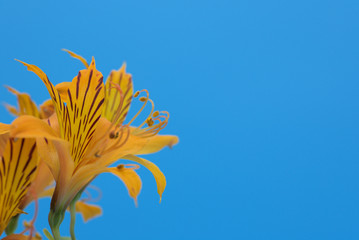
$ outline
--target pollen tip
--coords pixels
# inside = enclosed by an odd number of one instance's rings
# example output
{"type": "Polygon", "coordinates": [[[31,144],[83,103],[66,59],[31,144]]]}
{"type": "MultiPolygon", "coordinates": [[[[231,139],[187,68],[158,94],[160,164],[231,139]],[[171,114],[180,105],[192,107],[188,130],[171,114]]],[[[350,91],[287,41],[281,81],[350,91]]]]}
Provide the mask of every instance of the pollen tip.
{"type": "Polygon", "coordinates": [[[159,111],[155,111],[153,114],[153,117],[157,117],[159,115],[159,111]]]}
{"type": "Polygon", "coordinates": [[[134,93],[134,98],[138,97],[140,93],[139,91],[136,91],[135,95],[134,93]]]}
{"type": "Polygon", "coordinates": [[[146,101],[147,99],[147,97],[141,97],[138,99],[142,102],[146,101]]]}

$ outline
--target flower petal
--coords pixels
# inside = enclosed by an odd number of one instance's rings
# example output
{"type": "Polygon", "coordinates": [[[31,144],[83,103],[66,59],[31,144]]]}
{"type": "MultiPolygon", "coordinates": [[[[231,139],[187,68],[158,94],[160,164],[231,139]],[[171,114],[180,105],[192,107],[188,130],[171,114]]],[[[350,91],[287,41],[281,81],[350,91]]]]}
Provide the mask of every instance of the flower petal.
{"type": "Polygon", "coordinates": [[[123,159],[131,160],[140,164],[147,168],[149,170],[150,170],[154,177],[156,181],[158,194],[160,195],[160,203],[161,201],[163,192],[164,192],[166,185],[166,179],[164,175],[158,167],[153,163],[145,159],[138,157],[134,155],[126,155],[128,156],[124,156],[123,159]]]}
{"type": "Polygon", "coordinates": [[[92,138],[98,122],[101,116],[104,99],[104,87],[102,74],[96,70],[94,59],[88,69],[80,71],[77,77],[75,77],[71,83],[67,92],[68,94],[68,100],[66,109],[68,110],[68,115],[65,129],[63,137],[71,143],[71,155],[76,165],[82,160],[92,138]]]}
{"type": "Polygon", "coordinates": [[[70,88],[71,84],[71,82],[62,82],[58,84],[55,87],[55,88],[60,94],[62,100],[66,102],[69,100],[68,95],[68,89],[70,88]]]}
{"type": "Polygon", "coordinates": [[[54,179],[47,165],[44,161],[40,160],[36,173],[36,175],[29,188],[29,190],[27,194],[22,201],[19,208],[23,209],[34,200],[36,200],[34,198],[38,199],[46,195],[48,191],[49,190],[45,190],[47,187],[51,185],[54,180],[54,179]]]}
{"type": "Polygon", "coordinates": [[[31,139],[19,139],[15,141],[14,139],[9,139],[4,152],[1,158],[0,171],[0,204],[1,208],[0,215],[0,235],[12,217],[18,213],[18,209],[21,201],[24,197],[35,175],[35,173],[38,163],[38,156],[37,154],[35,140],[31,139]]]}
{"type": "Polygon", "coordinates": [[[125,68],[126,70],[126,64],[123,64],[121,68],[117,71],[112,71],[106,81],[105,90],[106,88],[105,95],[105,102],[103,110],[103,116],[109,120],[109,121],[119,125],[124,121],[130,107],[131,102],[133,94],[133,89],[132,78],[131,74],[126,73],[125,68]]]}
{"type": "Polygon", "coordinates": [[[116,167],[109,168],[109,171],[115,175],[120,178],[127,188],[129,194],[134,200],[137,207],[137,196],[138,196],[140,192],[142,187],[142,183],[140,178],[138,174],[135,172],[134,168],[127,168],[128,165],[121,164],[116,167]]]}
{"type": "Polygon", "coordinates": [[[86,203],[82,201],[77,201],[75,206],[76,210],[76,212],[78,212],[82,215],[84,222],[86,222],[98,216],[102,215],[102,208],[96,205],[86,203]]]}
{"type": "Polygon", "coordinates": [[[133,154],[151,154],[159,151],[162,149],[167,146],[171,148],[178,143],[179,139],[177,136],[167,135],[155,135],[155,136],[148,138],[148,140],[147,142],[142,149],[135,153],[133,154]]]}
{"type": "MultiPolygon", "coordinates": [[[[21,93],[16,90],[15,89],[8,86],[5,87],[12,93],[17,96],[18,101],[18,105],[19,109],[15,111],[17,112],[14,114],[18,116],[23,115],[29,115],[40,118],[40,114],[38,110],[37,105],[34,103],[29,95],[25,93],[21,93]]],[[[11,106],[6,106],[8,110],[12,113],[14,113],[14,108],[11,106]]]]}
{"type": "Polygon", "coordinates": [[[53,104],[55,108],[56,113],[58,117],[60,129],[61,129],[62,137],[64,137],[66,131],[70,131],[69,130],[65,128],[68,126],[67,122],[69,121],[68,116],[68,112],[64,102],[62,100],[60,96],[60,94],[55,88],[48,78],[46,74],[38,67],[34,65],[28,64],[24,62],[17,60],[21,63],[25,66],[26,66],[28,70],[34,72],[43,82],[47,88],[53,102],[53,104]]]}
{"type": "Polygon", "coordinates": [[[44,119],[49,118],[55,111],[55,109],[53,103],[51,99],[50,99],[48,100],[47,100],[40,105],[40,110],[41,118],[44,119]]]}
{"type": "Polygon", "coordinates": [[[66,49],[61,49],[71,55],[71,57],[72,57],[79,60],[83,63],[86,68],[90,67],[89,66],[86,60],[86,59],[79,55],[71,51],[66,49]]]}
{"type": "Polygon", "coordinates": [[[11,127],[10,136],[16,138],[43,138],[60,141],[64,142],[65,140],[59,137],[53,129],[44,121],[29,115],[24,115],[17,118],[12,122],[11,127]]]}

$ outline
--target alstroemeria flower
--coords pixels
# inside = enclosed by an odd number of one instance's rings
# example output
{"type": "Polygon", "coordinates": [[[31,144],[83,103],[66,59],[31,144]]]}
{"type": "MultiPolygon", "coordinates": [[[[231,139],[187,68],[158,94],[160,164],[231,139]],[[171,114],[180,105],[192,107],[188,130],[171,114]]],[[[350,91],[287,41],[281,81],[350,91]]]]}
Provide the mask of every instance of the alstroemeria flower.
{"type": "MultiPolygon", "coordinates": [[[[70,204],[97,175],[104,172],[112,172],[122,179],[133,178],[133,174],[127,174],[134,169],[123,166],[116,168],[108,168],[108,166],[120,159],[132,160],[148,168],[153,174],[157,183],[158,193],[162,196],[166,183],[165,177],[156,165],[149,161],[134,155],[139,154],[147,154],[159,151],[164,147],[176,144],[179,139],[175,136],[160,136],[156,134],[166,126],[169,116],[167,112],[154,111],[153,104],[146,90],[147,96],[139,98],[144,104],[140,111],[127,124],[123,123],[131,102],[133,92],[131,76],[124,71],[124,67],[117,71],[113,71],[104,86],[102,74],[96,69],[94,59],[88,68],[79,72],[78,76],[68,83],[64,83],[55,88],[44,72],[34,65],[23,63],[31,71],[37,74],[45,84],[50,94],[56,113],[48,119],[47,123],[37,118],[29,116],[21,116],[12,123],[10,137],[36,138],[38,152],[41,157],[48,165],[56,182],[56,187],[52,198],[49,219],[55,238],[59,235],[58,228],[63,219],[65,210],[70,204]],[[149,101],[152,105],[152,110],[149,116],[139,127],[128,127],[142,110],[149,101]]],[[[131,181],[125,181],[128,188],[132,190],[131,181]]],[[[129,195],[134,196],[140,191],[131,191],[129,195]]],[[[136,92],[134,96],[139,97],[140,92],[136,92]]],[[[133,183],[138,186],[138,182],[133,183]]]]}

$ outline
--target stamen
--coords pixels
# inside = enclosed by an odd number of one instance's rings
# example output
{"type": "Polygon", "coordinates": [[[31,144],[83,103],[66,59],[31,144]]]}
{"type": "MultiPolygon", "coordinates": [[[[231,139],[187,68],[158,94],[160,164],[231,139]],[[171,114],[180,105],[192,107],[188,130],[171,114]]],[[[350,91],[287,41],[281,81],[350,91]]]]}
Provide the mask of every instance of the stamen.
{"type": "Polygon", "coordinates": [[[165,128],[168,122],[169,114],[168,112],[164,111],[158,113],[164,115],[159,115],[155,118],[152,118],[153,121],[157,121],[159,123],[155,124],[151,124],[151,126],[141,129],[137,128],[135,130],[133,133],[135,135],[143,137],[150,137],[155,135],[164,128],[165,128]]]}
{"type": "MultiPolygon", "coordinates": [[[[146,92],[147,96],[142,107],[141,108],[136,114],[129,122],[128,125],[130,125],[137,117],[143,110],[147,103],[149,99],[149,92],[145,89],[137,92],[140,92],[138,93],[145,92],[146,92]]],[[[135,96],[137,93],[136,91],[136,93],[135,96]]]]}
{"type": "Polygon", "coordinates": [[[135,98],[139,96],[140,92],[138,91],[132,96],[135,98]]]}
{"type": "Polygon", "coordinates": [[[150,101],[151,105],[152,106],[151,111],[147,119],[140,125],[135,129],[139,129],[146,123],[147,123],[148,118],[150,118],[153,113],[154,109],[154,102],[150,99],[147,100],[150,101]]]}

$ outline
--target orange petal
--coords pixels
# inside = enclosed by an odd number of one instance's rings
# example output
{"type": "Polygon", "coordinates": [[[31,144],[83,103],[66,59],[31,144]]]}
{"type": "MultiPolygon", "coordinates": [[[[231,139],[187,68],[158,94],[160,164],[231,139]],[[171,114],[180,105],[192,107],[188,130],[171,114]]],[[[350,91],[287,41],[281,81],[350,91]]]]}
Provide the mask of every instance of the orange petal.
{"type": "Polygon", "coordinates": [[[29,115],[25,115],[19,117],[12,122],[11,127],[10,136],[16,138],[39,138],[37,137],[60,141],[66,141],[62,139],[61,139],[51,127],[44,121],[29,115]]]}
{"type": "Polygon", "coordinates": [[[54,179],[47,165],[44,161],[40,160],[36,173],[36,175],[29,188],[28,193],[22,201],[20,207],[22,209],[23,209],[35,199],[33,198],[39,198],[44,197],[51,193],[50,198],[52,195],[53,190],[44,190],[48,187],[53,183],[54,179]]]}
{"type": "Polygon", "coordinates": [[[55,88],[59,93],[61,97],[61,99],[65,102],[67,102],[69,100],[68,95],[68,90],[71,84],[71,82],[62,82],[58,84],[55,87],[55,88]]]}
{"type": "Polygon", "coordinates": [[[68,118],[68,114],[66,110],[67,110],[65,104],[62,100],[59,93],[55,88],[48,78],[47,76],[41,69],[34,65],[28,64],[24,62],[17,60],[20,62],[25,66],[26,66],[28,70],[34,72],[43,82],[47,88],[53,102],[57,116],[59,116],[59,124],[61,131],[63,137],[66,130],[65,128],[69,124],[65,124],[69,121],[68,118]]]}
{"type": "Polygon", "coordinates": [[[40,106],[40,110],[41,118],[44,119],[49,118],[55,111],[55,109],[53,103],[51,99],[48,100],[47,100],[42,104],[40,106]]]}
{"type": "Polygon", "coordinates": [[[17,110],[12,107],[13,106],[7,106],[7,109],[12,113],[18,116],[23,115],[29,115],[40,118],[40,114],[37,105],[34,103],[29,95],[25,93],[21,93],[14,89],[8,86],[5,87],[12,93],[17,96],[18,101],[18,105],[19,109],[17,110]]]}
{"type": "Polygon", "coordinates": [[[101,207],[92,204],[88,204],[82,201],[77,201],[75,205],[76,212],[78,212],[82,215],[84,222],[88,222],[87,221],[99,216],[102,215],[102,211],[101,207]]]}
{"type": "Polygon", "coordinates": [[[166,179],[164,175],[158,167],[153,163],[145,159],[132,155],[128,155],[122,158],[125,159],[133,161],[142,165],[148,169],[149,170],[150,170],[154,177],[156,181],[158,194],[160,195],[160,203],[161,201],[162,195],[165,189],[166,185],[166,179]]]}
{"type": "Polygon", "coordinates": [[[127,165],[125,165],[121,164],[116,167],[109,168],[109,171],[115,175],[120,178],[127,188],[128,190],[129,195],[134,199],[136,206],[137,204],[137,197],[141,191],[142,183],[140,178],[133,168],[126,168],[127,165]]]}
{"type": "Polygon", "coordinates": [[[178,143],[179,139],[177,136],[167,135],[155,135],[155,136],[148,138],[148,140],[147,142],[142,149],[135,153],[133,154],[151,154],[159,151],[162,149],[167,146],[171,148],[178,143]]]}
{"type": "Polygon", "coordinates": [[[0,135],[3,134],[9,133],[11,129],[11,125],[2,123],[0,123],[0,135]]]}
{"type": "Polygon", "coordinates": [[[71,51],[66,49],[61,49],[64,51],[68,53],[69,55],[70,53],[70,56],[81,61],[87,69],[89,66],[86,60],[86,59],[79,55],[71,51]]]}

